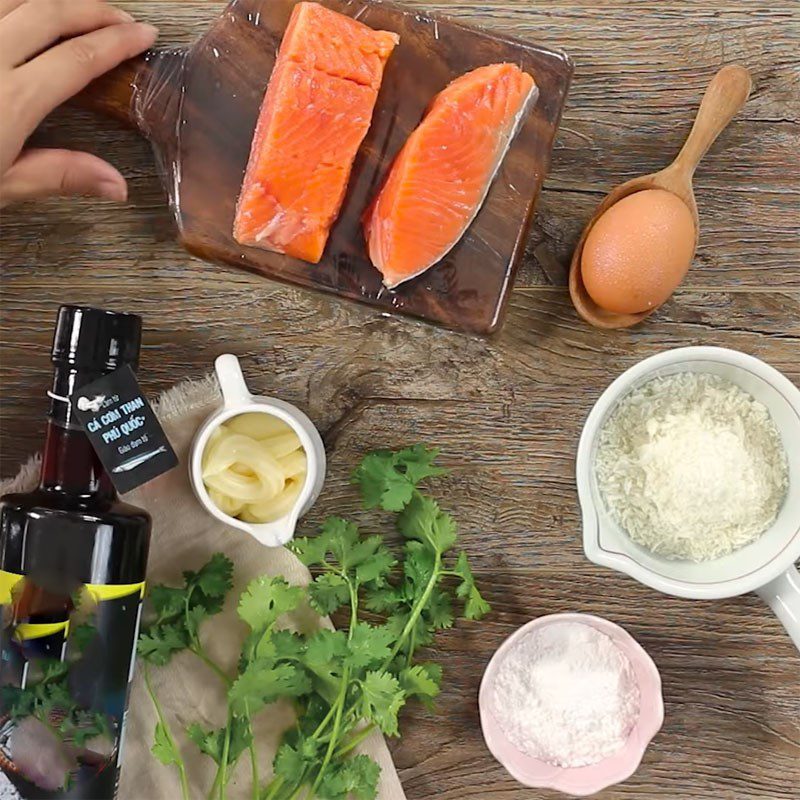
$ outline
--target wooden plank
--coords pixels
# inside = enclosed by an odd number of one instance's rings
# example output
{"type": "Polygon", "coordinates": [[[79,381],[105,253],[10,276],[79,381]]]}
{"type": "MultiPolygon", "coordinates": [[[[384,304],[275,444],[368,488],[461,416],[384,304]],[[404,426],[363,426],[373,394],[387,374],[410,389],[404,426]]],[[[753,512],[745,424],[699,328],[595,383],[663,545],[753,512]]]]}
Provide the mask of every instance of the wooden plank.
{"type": "MultiPolygon", "coordinates": [[[[568,426],[558,444],[571,459],[582,419],[593,399],[616,375],[640,359],[672,346],[704,343],[731,346],[766,359],[800,383],[798,292],[780,291],[717,293],[681,292],[651,323],[635,331],[598,332],[576,323],[564,290],[518,291],[513,294],[508,328],[499,336],[488,341],[392,319],[378,318],[362,308],[237,274],[234,293],[227,276],[209,268],[205,281],[179,284],[180,269],[147,277],[98,262],[81,287],[84,301],[144,313],[146,333],[141,375],[152,392],[209,369],[214,357],[227,349],[249,358],[248,370],[255,388],[307,406],[322,430],[327,431],[366,398],[455,403],[457,408],[479,401],[504,412],[523,437],[540,423],[536,403],[554,424],[568,426]],[[520,402],[527,411],[510,416],[520,402]]],[[[31,403],[39,403],[49,377],[47,350],[55,309],[65,290],[55,269],[49,278],[17,267],[14,292],[5,294],[3,310],[4,429],[13,435],[2,456],[14,454],[4,472],[39,443],[22,433],[32,422],[31,403]]],[[[564,502],[575,502],[568,484],[564,502]]]]}
{"type": "MultiPolygon", "coordinates": [[[[625,625],[653,655],[664,677],[666,724],[633,779],[600,795],[605,800],[790,800],[800,784],[800,674],[796,652],[776,620],[755,596],[708,603],[667,598],[588,562],[582,555],[573,462],[578,433],[595,397],[625,367],[666,348],[691,344],[727,345],[764,358],[800,384],[800,253],[798,249],[800,112],[800,9],[795,2],[596,0],[441,2],[433,6],[414,0],[418,8],[432,8],[570,51],[577,61],[576,79],[506,327],[500,335],[487,341],[380,316],[360,307],[196,261],[179,249],[147,144],[127,132],[72,110],[55,114],[38,139],[103,152],[131,178],[131,202],[123,214],[113,206],[87,201],[32,204],[3,212],[0,318],[0,474],[11,475],[19,461],[39,446],[49,374],[47,351],[58,302],[84,301],[143,313],[147,329],[141,375],[150,393],[207,370],[215,356],[228,350],[242,355],[252,386],[306,407],[326,435],[331,474],[322,499],[307,520],[308,529],[330,512],[368,518],[357,510],[348,472],[365,448],[424,440],[438,443],[453,474],[441,483],[442,503],[454,512],[495,611],[483,624],[461,626],[439,638],[433,654],[447,665],[447,677],[437,716],[410,710],[393,752],[410,800],[520,800],[557,795],[519,788],[487,754],[477,726],[476,696],[481,673],[492,652],[513,629],[535,615],[564,610],[597,612],[625,625]],[[563,286],[571,248],[594,205],[613,184],[667,161],[687,132],[699,94],[722,60],[742,59],[755,73],[755,96],[701,165],[695,180],[703,230],[697,263],[675,298],[643,327],[631,331],[597,332],[577,321],[563,286]]],[[[189,42],[218,14],[220,3],[141,0],[124,6],[162,26],[162,41],[189,42]]]]}

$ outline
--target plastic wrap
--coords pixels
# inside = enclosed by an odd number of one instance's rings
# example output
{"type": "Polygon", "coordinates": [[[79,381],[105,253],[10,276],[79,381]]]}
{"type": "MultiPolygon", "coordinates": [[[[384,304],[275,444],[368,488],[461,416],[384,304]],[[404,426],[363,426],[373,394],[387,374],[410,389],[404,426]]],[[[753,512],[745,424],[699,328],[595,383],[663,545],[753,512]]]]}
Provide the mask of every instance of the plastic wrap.
{"type": "MultiPolygon", "coordinates": [[[[322,261],[315,266],[274,252],[239,245],[232,237],[233,217],[261,103],[295,0],[233,0],[206,33],[186,50],[156,50],[128,69],[129,117],[153,144],[183,245],[196,256],[255,271],[276,279],[328,291],[390,311],[406,313],[455,328],[484,333],[496,330],[524,247],[534,205],[545,174],[573,68],[564,54],[381,2],[349,2],[326,0],[324,4],[374,28],[397,32],[401,41],[389,60],[370,129],[356,159],[341,212],[333,228],[322,261]],[[391,291],[386,289],[366,253],[360,219],[401,146],[420,121],[430,100],[454,78],[478,66],[503,61],[513,62],[534,76],[539,89],[538,101],[522,124],[481,209],[462,239],[439,264],[418,278],[391,291]]],[[[123,97],[111,102],[105,97],[105,111],[121,116],[126,112],[123,97]]]]}

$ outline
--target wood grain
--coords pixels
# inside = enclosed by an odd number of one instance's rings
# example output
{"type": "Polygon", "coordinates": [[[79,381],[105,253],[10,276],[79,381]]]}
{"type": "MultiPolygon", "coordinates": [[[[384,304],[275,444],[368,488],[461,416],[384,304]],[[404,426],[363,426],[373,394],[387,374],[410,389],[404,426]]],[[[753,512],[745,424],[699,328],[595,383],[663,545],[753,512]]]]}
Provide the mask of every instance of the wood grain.
{"type": "MultiPolygon", "coordinates": [[[[453,473],[441,486],[442,501],[461,521],[465,541],[496,611],[481,625],[462,625],[440,638],[433,653],[447,665],[447,680],[437,716],[410,710],[394,753],[409,800],[555,800],[556,794],[522,789],[493,761],[482,743],[476,717],[477,684],[491,652],[514,628],[535,615],[566,610],[593,611],[625,625],[652,654],[665,679],[666,723],[633,779],[600,795],[605,800],[791,800],[800,784],[800,658],[776,620],[754,596],[708,603],[666,598],[583,558],[573,473],[576,442],[585,416],[602,389],[627,366],[668,347],[703,343],[734,347],[764,358],[800,384],[800,163],[800,18],[796,3],[778,2],[576,0],[437,4],[436,9],[570,51],[578,65],[571,96],[503,333],[489,342],[379,315],[351,304],[193,260],[178,247],[147,146],[130,133],[72,110],[57,113],[40,134],[41,141],[87,147],[112,159],[131,180],[131,203],[125,212],[99,202],[43,203],[8,211],[2,216],[0,467],[4,476],[39,445],[49,371],[47,349],[58,302],[83,301],[144,313],[146,326],[142,379],[151,393],[208,369],[213,357],[228,350],[243,355],[252,385],[306,407],[325,435],[331,472],[323,497],[306,522],[309,529],[329,512],[360,516],[346,475],[365,448],[423,440],[439,444],[453,473]],[[705,158],[695,182],[701,221],[701,241],[694,269],[677,296],[639,330],[610,332],[592,331],[577,320],[564,287],[571,247],[596,203],[616,183],[669,162],[689,129],[694,108],[711,74],[727,59],[743,61],[755,73],[754,97],[705,158]]],[[[187,41],[219,13],[219,3],[140,1],[125,7],[162,25],[165,39],[187,41]]]]}

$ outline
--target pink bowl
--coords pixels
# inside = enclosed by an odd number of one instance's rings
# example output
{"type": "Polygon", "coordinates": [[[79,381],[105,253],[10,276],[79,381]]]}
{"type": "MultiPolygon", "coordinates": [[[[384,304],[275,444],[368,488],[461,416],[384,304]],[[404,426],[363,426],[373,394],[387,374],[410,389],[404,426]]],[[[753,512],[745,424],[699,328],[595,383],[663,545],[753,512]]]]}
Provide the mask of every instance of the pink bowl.
{"type": "Polygon", "coordinates": [[[483,736],[490,751],[497,760],[519,783],[532,788],[549,788],[574,796],[587,796],[627,779],[636,771],[651,740],[662,726],[664,714],[660,675],[653,661],[637,641],[621,627],[609,621],[593,615],[574,613],[561,613],[541,617],[527,623],[506,639],[494,655],[486,668],[479,691],[479,707],[483,736]],[[576,622],[590,625],[609,636],[628,657],[640,688],[640,713],[625,745],[618,752],[595,764],[576,768],[565,768],[553,765],[525,754],[508,741],[494,714],[492,696],[496,673],[505,656],[518,640],[534,629],[555,622],[576,622]]]}

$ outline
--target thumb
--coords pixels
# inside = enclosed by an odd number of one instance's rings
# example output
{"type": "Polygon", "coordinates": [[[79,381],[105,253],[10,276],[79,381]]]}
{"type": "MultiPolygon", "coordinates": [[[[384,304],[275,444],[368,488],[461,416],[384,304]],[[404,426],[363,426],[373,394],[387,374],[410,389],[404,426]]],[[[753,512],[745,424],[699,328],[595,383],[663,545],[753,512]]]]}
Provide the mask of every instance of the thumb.
{"type": "Polygon", "coordinates": [[[16,202],[53,196],[93,196],[121,202],[127,200],[127,187],[124,177],[112,165],[89,153],[58,149],[28,149],[23,152],[0,179],[0,207],[16,202]]]}

